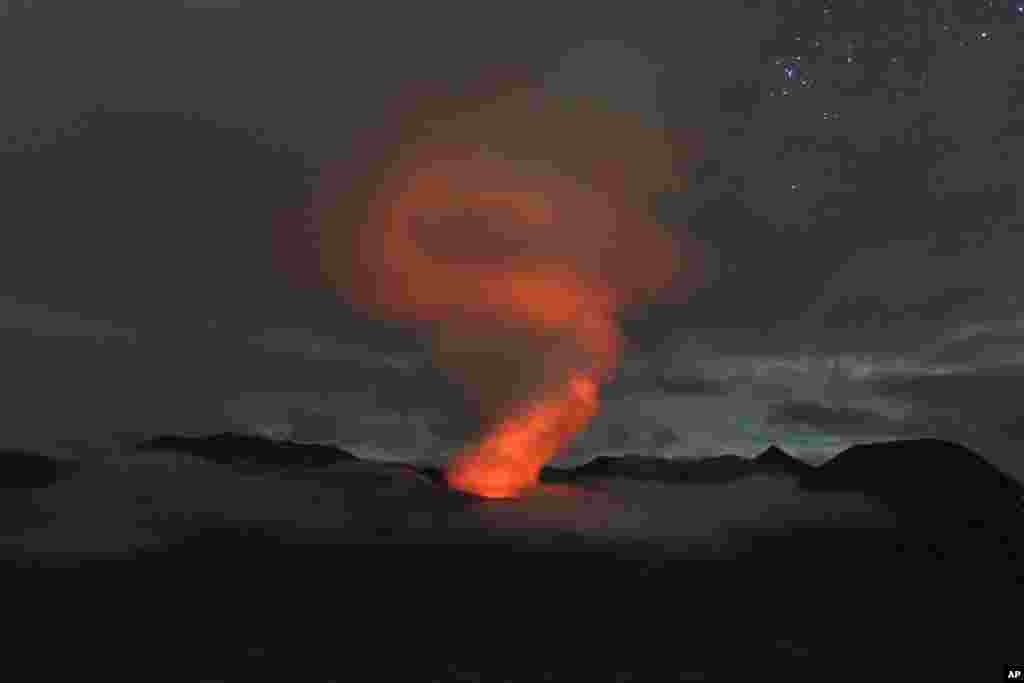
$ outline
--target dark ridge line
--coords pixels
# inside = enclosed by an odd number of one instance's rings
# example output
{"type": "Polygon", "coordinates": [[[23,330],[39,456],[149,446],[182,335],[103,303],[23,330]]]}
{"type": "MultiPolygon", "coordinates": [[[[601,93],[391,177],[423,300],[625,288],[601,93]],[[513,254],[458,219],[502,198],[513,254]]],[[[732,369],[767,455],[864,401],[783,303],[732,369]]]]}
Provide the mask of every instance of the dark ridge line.
{"type": "MultiPolygon", "coordinates": [[[[567,483],[593,478],[618,477],[674,483],[725,483],[756,474],[784,474],[796,477],[802,489],[825,491],[858,491],[891,501],[897,494],[917,499],[930,495],[934,497],[950,491],[960,491],[964,485],[1005,490],[1024,510],[1024,486],[966,446],[950,441],[928,438],[854,444],[821,464],[813,465],[793,456],[774,444],[755,457],[727,455],[696,459],[673,459],[635,454],[620,456],[600,455],[575,468],[544,467],[541,481],[567,483]]],[[[205,436],[165,435],[147,439],[135,445],[140,451],[180,451],[220,464],[238,467],[321,468],[342,462],[361,462],[412,473],[434,485],[445,487],[443,466],[374,462],[332,445],[279,440],[259,435],[224,432],[205,436]]]]}

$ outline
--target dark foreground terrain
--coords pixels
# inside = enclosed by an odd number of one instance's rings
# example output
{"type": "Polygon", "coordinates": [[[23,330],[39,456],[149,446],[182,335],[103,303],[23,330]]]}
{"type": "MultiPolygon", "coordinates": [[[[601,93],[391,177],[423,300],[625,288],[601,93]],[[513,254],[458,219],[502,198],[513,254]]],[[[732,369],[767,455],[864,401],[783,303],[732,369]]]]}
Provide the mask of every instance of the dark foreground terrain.
{"type": "Polygon", "coordinates": [[[345,452],[290,445],[225,435],[216,438],[156,440],[127,455],[100,463],[60,463],[33,454],[1,455],[0,552],[11,572],[7,613],[18,634],[6,650],[44,680],[71,665],[81,675],[154,680],[637,681],[708,680],[995,680],[1004,663],[1024,658],[1023,496],[1019,485],[961,446],[940,441],[912,441],[854,447],[815,469],[773,448],[752,461],[728,457],[684,464],[639,458],[595,461],[572,472],[548,470],[540,490],[518,501],[482,501],[445,490],[435,470],[361,462],[345,452]],[[27,571],[71,566],[79,571],[27,571]]]}

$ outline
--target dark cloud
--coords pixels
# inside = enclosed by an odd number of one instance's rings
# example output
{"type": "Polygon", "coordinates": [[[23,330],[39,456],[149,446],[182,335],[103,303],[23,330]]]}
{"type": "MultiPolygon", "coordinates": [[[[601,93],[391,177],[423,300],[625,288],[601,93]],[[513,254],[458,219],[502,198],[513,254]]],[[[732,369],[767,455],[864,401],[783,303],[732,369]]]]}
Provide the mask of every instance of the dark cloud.
{"type": "Polygon", "coordinates": [[[996,415],[1017,410],[1018,398],[1024,390],[1024,365],[1014,364],[937,374],[912,374],[883,377],[871,382],[875,390],[882,395],[910,400],[927,408],[961,410],[972,415],[996,415]]]}
{"type": "Polygon", "coordinates": [[[301,155],[262,139],[258,133],[182,113],[94,112],[81,115],[56,144],[4,155],[3,163],[15,183],[2,210],[5,221],[17,235],[18,250],[4,250],[0,261],[8,280],[27,296],[79,310],[101,309],[100,314],[141,322],[181,317],[181,313],[214,315],[230,309],[232,316],[259,320],[275,284],[271,246],[271,222],[276,210],[302,203],[308,174],[301,155]]]}
{"type": "Polygon", "coordinates": [[[878,413],[867,410],[847,407],[833,407],[813,402],[787,402],[777,409],[767,419],[770,424],[806,427],[830,434],[853,437],[876,437],[888,435],[902,434],[908,431],[908,425],[878,413]]]}
{"type": "Polygon", "coordinates": [[[929,362],[939,365],[954,365],[991,364],[993,360],[999,361],[1000,357],[1012,353],[1017,353],[1024,349],[1024,330],[985,330],[945,344],[926,357],[929,362]]]}
{"type": "Polygon", "coordinates": [[[17,300],[11,297],[0,297],[0,330],[23,330],[37,336],[48,337],[75,337],[93,340],[98,343],[110,341],[119,341],[125,343],[133,343],[136,338],[136,330],[106,321],[87,318],[74,312],[55,310],[49,306],[17,300]]]}
{"type": "Polygon", "coordinates": [[[652,455],[660,454],[663,450],[681,441],[679,434],[673,429],[663,424],[638,416],[631,416],[626,413],[614,416],[604,415],[599,417],[568,447],[560,460],[562,464],[585,462],[599,453],[609,451],[624,451],[637,454],[652,455]]]}
{"type": "Polygon", "coordinates": [[[986,288],[975,286],[960,286],[941,290],[930,296],[909,306],[907,312],[919,319],[924,320],[940,319],[947,316],[956,316],[966,307],[990,295],[986,288]]]}
{"type": "Polygon", "coordinates": [[[985,288],[964,286],[924,293],[920,300],[905,302],[895,301],[884,294],[842,295],[823,313],[822,322],[828,328],[854,328],[871,326],[879,330],[898,324],[926,324],[932,321],[953,317],[971,303],[987,297],[988,293],[985,288]]]}
{"type": "Polygon", "coordinates": [[[1007,439],[1015,441],[1024,441],[1024,414],[1009,422],[999,425],[997,432],[1007,439]]]}
{"type": "Polygon", "coordinates": [[[936,374],[907,374],[882,378],[868,382],[878,394],[910,402],[912,411],[908,419],[925,433],[940,438],[962,442],[984,454],[987,459],[1019,479],[1024,475],[1024,462],[1019,457],[1020,415],[1019,397],[1024,391],[1024,365],[1013,364],[936,374]]]}
{"type": "Polygon", "coordinates": [[[729,383],[719,380],[702,377],[685,377],[660,375],[655,380],[655,385],[661,392],[671,395],[706,396],[722,396],[728,394],[731,388],[729,383]]]}
{"type": "Polygon", "coordinates": [[[789,400],[793,398],[794,392],[793,387],[788,386],[781,384],[771,384],[759,382],[751,382],[751,395],[755,400],[766,401],[789,400]]]}
{"type": "Polygon", "coordinates": [[[654,451],[658,451],[681,441],[679,436],[672,428],[660,425],[651,431],[641,436],[641,441],[645,447],[654,451]]]}
{"type": "Polygon", "coordinates": [[[293,408],[289,413],[289,421],[291,429],[291,439],[302,442],[331,442],[339,439],[338,428],[338,419],[335,415],[313,412],[300,408],[293,408]]]}
{"type": "Polygon", "coordinates": [[[652,393],[682,396],[725,396],[733,389],[729,383],[721,380],[694,375],[670,375],[663,373],[648,373],[642,371],[636,374],[622,373],[611,382],[602,388],[602,396],[611,399],[620,398],[635,394],[652,393]]]}

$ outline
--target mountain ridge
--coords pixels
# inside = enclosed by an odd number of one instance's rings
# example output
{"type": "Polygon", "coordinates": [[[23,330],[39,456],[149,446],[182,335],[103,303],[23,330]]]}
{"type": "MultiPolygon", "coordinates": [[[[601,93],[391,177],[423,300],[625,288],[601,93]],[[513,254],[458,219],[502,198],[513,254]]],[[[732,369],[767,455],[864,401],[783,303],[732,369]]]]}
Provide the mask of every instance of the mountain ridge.
{"type": "MultiPolygon", "coordinates": [[[[621,456],[600,455],[574,468],[544,467],[541,480],[562,482],[611,477],[679,483],[723,483],[758,474],[783,474],[796,477],[802,487],[812,490],[857,490],[882,499],[911,494],[916,499],[929,492],[938,495],[948,488],[954,489],[968,482],[1024,501],[1024,485],[990,463],[981,455],[958,443],[937,439],[907,439],[855,444],[822,463],[813,465],[793,456],[775,444],[753,457],[730,454],[697,459],[669,458],[632,454],[621,456]],[[927,473],[930,486],[915,486],[923,473],[927,473]]],[[[187,452],[201,459],[219,464],[251,469],[325,468],[340,462],[372,462],[333,445],[280,440],[258,435],[223,432],[204,436],[165,435],[148,438],[135,445],[139,451],[170,451],[187,452]]],[[[444,483],[441,466],[403,465],[437,484],[444,483]]]]}
{"type": "Polygon", "coordinates": [[[135,449],[145,452],[183,452],[214,463],[249,469],[271,469],[301,467],[312,468],[323,468],[341,462],[362,461],[350,452],[331,445],[271,439],[263,436],[230,432],[223,432],[204,436],[164,435],[147,439],[136,444],[135,449]]]}

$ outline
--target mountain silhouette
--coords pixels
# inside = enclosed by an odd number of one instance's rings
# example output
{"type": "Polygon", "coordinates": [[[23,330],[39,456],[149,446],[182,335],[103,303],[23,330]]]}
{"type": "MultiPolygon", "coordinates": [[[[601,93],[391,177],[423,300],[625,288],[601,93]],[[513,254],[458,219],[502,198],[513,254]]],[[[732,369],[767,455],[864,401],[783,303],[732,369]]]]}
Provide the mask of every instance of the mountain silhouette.
{"type": "Polygon", "coordinates": [[[62,461],[46,455],[20,450],[0,450],[0,488],[22,488],[27,489],[47,487],[59,481],[70,478],[78,469],[78,463],[70,461],[62,461]]]}
{"type": "Polygon", "coordinates": [[[684,462],[649,456],[627,455],[621,457],[599,456],[586,463],[571,470],[572,479],[607,477],[625,477],[637,479],[666,481],[664,482],[684,481],[690,468],[684,462]]]}
{"type": "MultiPolygon", "coordinates": [[[[646,680],[708,680],[737,679],[737,660],[749,662],[748,675],[778,674],[784,680],[830,680],[841,666],[844,680],[888,678],[895,662],[912,668],[941,652],[943,672],[951,680],[981,680],[980,671],[1019,652],[1019,636],[997,614],[1017,615],[1024,606],[1021,487],[964,446],[930,439],[850,447],[821,466],[810,466],[775,446],[752,458],[664,459],[640,456],[600,457],[575,469],[544,468],[542,482],[566,482],[596,496],[541,497],[492,503],[446,488],[442,468],[365,462],[338,448],[234,434],[201,437],[166,436],[144,441],[139,450],[179,451],[244,472],[254,468],[276,473],[235,487],[231,477],[208,477],[209,468],[184,469],[167,478],[118,465],[107,484],[114,492],[145,484],[146,501],[79,522],[85,511],[122,500],[97,483],[95,499],[72,498],[65,508],[53,508],[56,489],[41,497],[48,506],[33,514],[33,491],[0,497],[0,552],[14,563],[97,567],[88,591],[105,594],[127,585],[160,587],[141,608],[174,624],[191,614],[192,658],[206,657],[224,671],[249,672],[254,679],[274,668],[285,679],[298,663],[324,681],[338,678],[337,632],[308,617],[310,608],[328,616],[352,613],[355,592],[368,597],[384,623],[366,627],[374,635],[397,625],[434,649],[424,658],[388,656],[361,663],[397,680],[646,680]],[[782,505],[805,513],[772,526],[733,517],[732,502],[716,508],[716,485],[757,476],[749,491],[783,490],[782,505]],[[82,542],[125,519],[160,538],[157,544],[94,557],[77,550],[82,542]],[[60,524],[68,525],[68,549],[25,550],[16,528],[60,524]],[[530,608],[532,637],[552,646],[506,650],[523,632],[504,616],[530,608]],[[476,637],[507,647],[481,664],[468,661],[476,637]],[[603,479],[666,481],[665,491],[623,484],[598,492],[603,479]],[[605,513],[630,525],[626,536],[579,530],[602,528],[605,513]],[[191,501],[193,482],[204,494],[194,508],[157,507],[161,499],[191,501]],[[614,629],[614,645],[595,647],[595,631],[608,624],[629,626],[614,629]],[[711,515],[698,530],[677,512],[711,515]],[[466,648],[455,666],[448,655],[453,640],[466,648]],[[677,533],[667,540],[649,533],[648,524],[677,533]],[[211,605],[218,605],[218,619],[194,619],[211,605]],[[677,618],[667,630],[658,611],[677,618]],[[697,501],[674,508],[663,501],[697,501]],[[646,507],[648,494],[663,502],[646,507]],[[847,506],[862,497],[872,505],[847,506]],[[325,470],[339,461],[353,466],[325,470]]],[[[141,630],[134,651],[159,653],[156,636],[141,630]]],[[[344,666],[374,649],[348,643],[344,666]]],[[[733,501],[747,489],[729,486],[733,501]]],[[[37,543],[65,538],[40,534],[37,543]]]]}
{"type": "Polygon", "coordinates": [[[841,452],[817,468],[808,471],[801,479],[802,486],[813,490],[857,491],[896,506],[919,505],[923,503],[945,503],[947,507],[1003,507],[1024,509],[1024,486],[990,464],[979,455],[959,444],[937,439],[916,439],[856,445],[841,452]]]}
{"type": "Polygon", "coordinates": [[[542,478],[578,480],[607,477],[668,482],[723,483],[756,474],[786,474],[796,476],[802,488],[820,491],[857,492],[890,504],[906,506],[938,502],[954,494],[962,504],[966,498],[983,507],[990,507],[998,501],[1005,507],[1020,506],[1024,500],[1024,486],[990,464],[979,455],[961,445],[937,439],[915,439],[854,445],[820,465],[813,465],[794,457],[774,444],[753,459],[727,455],[699,459],[667,458],[633,455],[619,457],[599,456],[583,465],[567,471],[544,468],[542,478]]]}
{"type": "MultiPolygon", "coordinates": [[[[546,467],[541,470],[541,482],[556,483],[581,482],[598,479],[618,477],[635,480],[658,481],[665,483],[722,483],[735,480],[761,471],[776,472],[779,468],[773,465],[760,468],[750,459],[732,455],[728,455],[699,459],[675,459],[639,455],[599,456],[584,464],[573,468],[546,467]]],[[[438,467],[423,467],[418,471],[434,483],[442,486],[445,482],[443,469],[438,467]]]]}
{"type": "MultiPolygon", "coordinates": [[[[570,471],[566,477],[571,480],[610,477],[656,481],[667,483],[679,482],[698,483],[725,483],[756,474],[764,473],[773,474],[781,473],[801,475],[814,468],[774,446],[754,459],[733,455],[725,455],[699,459],[683,458],[670,459],[650,456],[630,455],[619,457],[600,456],[570,471]]],[[[557,478],[549,468],[543,472],[557,478]]]]}
{"type": "Polygon", "coordinates": [[[353,454],[333,446],[321,444],[305,444],[288,441],[280,441],[254,435],[231,433],[223,433],[209,436],[197,437],[168,435],[156,437],[137,444],[138,451],[162,451],[187,453],[203,460],[248,471],[305,468],[324,468],[340,462],[355,462],[359,459],[353,454]]]}
{"type": "MultiPolygon", "coordinates": [[[[795,476],[802,488],[812,491],[857,492],[902,509],[934,506],[955,497],[960,509],[968,505],[981,510],[1024,510],[1024,487],[965,446],[937,439],[919,439],[854,445],[820,465],[810,465],[773,445],[754,458],[727,455],[697,459],[681,458],[671,459],[641,455],[601,456],[572,469],[544,467],[540,480],[552,482],[577,482],[605,478],[619,478],[677,483],[725,483],[757,474],[785,474],[795,476]]],[[[199,437],[167,435],[145,440],[136,446],[139,451],[170,451],[186,453],[210,462],[245,469],[321,469],[340,462],[363,462],[356,455],[330,445],[299,443],[246,434],[222,433],[199,437]]],[[[8,469],[25,473],[8,475],[11,481],[47,480],[56,476],[58,461],[35,454],[11,452],[5,455],[8,469]]],[[[405,465],[401,467],[436,485],[444,486],[444,473],[442,467],[405,465]]]]}
{"type": "Polygon", "coordinates": [[[815,469],[812,465],[793,457],[777,446],[773,445],[754,458],[753,462],[756,468],[763,471],[780,471],[797,475],[804,475],[815,469]]]}

